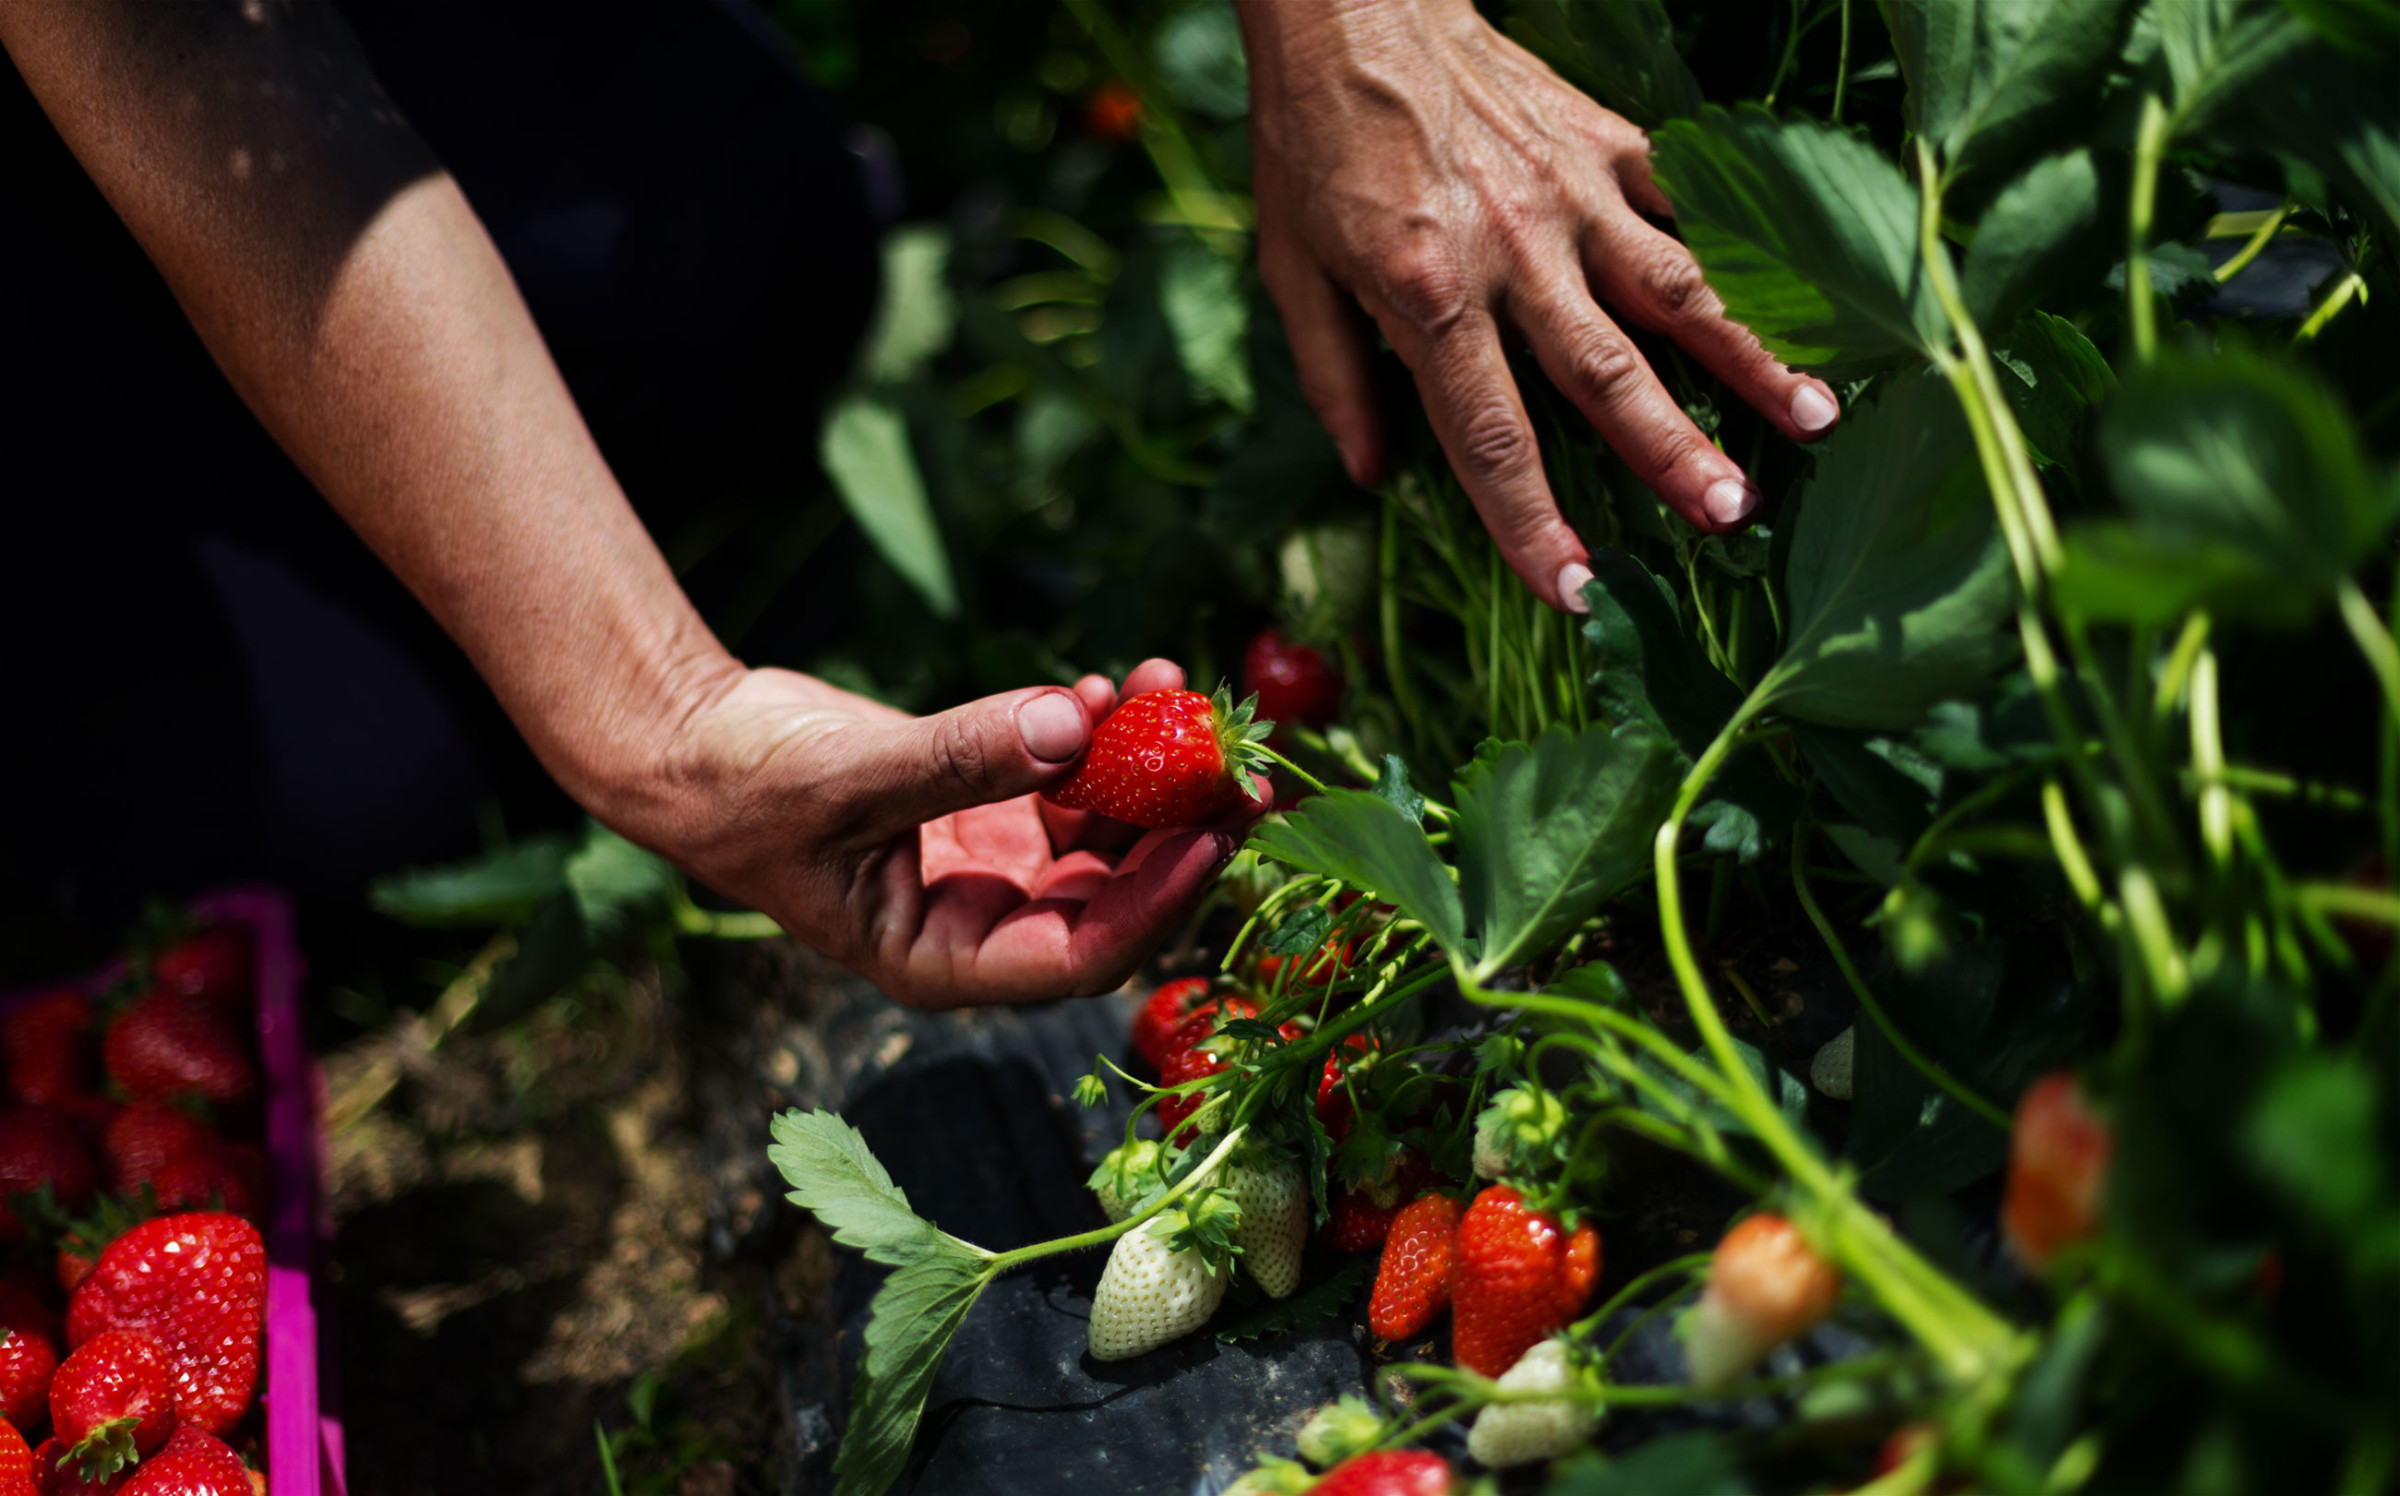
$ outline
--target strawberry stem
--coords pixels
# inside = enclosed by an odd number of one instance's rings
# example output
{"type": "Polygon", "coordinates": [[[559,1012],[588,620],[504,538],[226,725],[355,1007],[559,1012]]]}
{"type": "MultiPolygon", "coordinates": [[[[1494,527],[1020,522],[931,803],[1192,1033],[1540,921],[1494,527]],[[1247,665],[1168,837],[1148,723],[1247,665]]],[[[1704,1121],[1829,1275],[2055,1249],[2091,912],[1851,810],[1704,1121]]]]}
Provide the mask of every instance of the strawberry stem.
{"type": "Polygon", "coordinates": [[[1319,793],[1327,793],[1327,786],[1319,779],[1281,753],[1262,742],[1250,746],[1256,753],[1289,771],[1319,793]]]}
{"type": "Polygon", "coordinates": [[[1143,1209],[1114,1224],[1096,1230],[991,1255],[986,1271],[994,1277],[1022,1264],[1050,1256],[1109,1243],[1152,1220],[1186,1196],[1203,1187],[1241,1141],[1247,1129],[1239,1126],[1231,1130],[1197,1168],[1143,1209]]]}

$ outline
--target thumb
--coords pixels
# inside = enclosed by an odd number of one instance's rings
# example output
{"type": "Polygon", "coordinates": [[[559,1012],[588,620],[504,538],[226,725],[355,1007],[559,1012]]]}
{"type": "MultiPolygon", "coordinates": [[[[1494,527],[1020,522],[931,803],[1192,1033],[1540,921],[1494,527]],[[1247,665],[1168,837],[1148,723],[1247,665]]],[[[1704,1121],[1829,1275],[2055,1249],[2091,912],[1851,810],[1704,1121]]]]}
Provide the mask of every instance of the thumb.
{"type": "Polygon", "coordinates": [[[1058,783],[1082,752],[1092,729],[1088,713],[1074,693],[1063,689],[1037,688],[987,698],[930,716],[869,725],[854,741],[853,760],[842,777],[852,785],[857,819],[865,842],[881,842],[951,813],[1028,794],[1058,783]]]}

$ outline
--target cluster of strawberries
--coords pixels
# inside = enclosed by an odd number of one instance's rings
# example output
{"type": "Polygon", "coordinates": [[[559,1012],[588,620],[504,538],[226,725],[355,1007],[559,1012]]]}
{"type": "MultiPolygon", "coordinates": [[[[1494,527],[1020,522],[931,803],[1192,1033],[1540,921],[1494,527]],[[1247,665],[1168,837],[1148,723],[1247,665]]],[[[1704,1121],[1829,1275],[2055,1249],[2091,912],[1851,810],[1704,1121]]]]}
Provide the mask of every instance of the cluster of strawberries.
{"type": "Polygon", "coordinates": [[[0,1496],[253,1496],[265,1483],[233,1447],[258,1385],[268,1264],[255,1218],[267,1199],[267,1159],[254,1143],[225,1139],[211,1118],[248,1119],[259,1096],[252,949],[243,932],[215,927],[175,944],[140,966],[114,1002],[68,988],[34,997],[0,1014],[0,1040],[11,1106],[0,1114],[0,1245],[12,1250],[0,1283],[0,1496]]]}

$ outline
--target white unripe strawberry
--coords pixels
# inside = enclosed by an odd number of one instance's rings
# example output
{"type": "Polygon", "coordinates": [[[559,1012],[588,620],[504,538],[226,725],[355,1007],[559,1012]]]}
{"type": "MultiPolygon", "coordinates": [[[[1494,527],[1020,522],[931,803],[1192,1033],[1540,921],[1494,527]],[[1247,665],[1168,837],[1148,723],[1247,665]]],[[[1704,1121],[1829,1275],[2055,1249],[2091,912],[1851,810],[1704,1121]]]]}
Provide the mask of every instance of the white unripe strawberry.
{"type": "Polygon", "coordinates": [[[1841,1297],[1842,1283],[1840,1272],[1814,1249],[1792,1223],[1779,1215],[1761,1214],[1746,1218],[1727,1233],[1715,1251],[1703,1300],[1681,1325],[1692,1384],[1703,1389],[1723,1388],[1776,1347],[1812,1329],[1830,1315],[1841,1297]]]}
{"type": "Polygon", "coordinates": [[[1240,1206],[1240,1221],[1230,1235],[1245,1268],[1270,1298],[1285,1298],[1298,1287],[1309,1222],[1309,1202],[1305,1181],[1299,1166],[1286,1156],[1262,1150],[1244,1154],[1227,1163],[1219,1180],[1240,1206]]]}
{"type": "Polygon", "coordinates": [[[1118,1147],[1108,1154],[1087,1181],[1107,1219],[1112,1223],[1121,1221],[1131,1214],[1140,1197],[1163,1185],[1162,1146],[1153,1140],[1139,1140],[1118,1147]]]}
{"type": "Polygon", "coordinates": [[[1831,1099],[1846,1101],[1853,1099],[1856,1038],[1855,1026],[1842,1031],[1818,1050],[1810,1066],[1810,1081],[1817,1091],[1831,1099]]]}
{"type": "Polygon", "coordinates": [[[1567,1124],[1564,1106],[1551,1092],[1511,1088],[1498,1092],[1477,1119],[1472,1168],[1477,1177],[1496,1180],[1505,1176],[1536,1177],[1548,1174],[1554,1161],[1554,1150],[1567,1124]]]}
{"type": "Polygon", "coordinates": [[[1223,1233],[1231,1228],[1231,1201],[1212,1191],[1184,1210],[1173,1210],[1117,1239],[1096,1291],[1088,1325],[1088,1351],[1096,1361],[1116,1361],[1144,1354],[1201,1327],[1216,1310],[1225,1292],[1229,1275],[1223,1260],[1223,1233]],[[1193,1238],[1212,1230],[1218,1232],[1214,1251],[1193,1238]],[[1211,1204],[1222,1204],[1222,1212],[1211,1211],[1211,1204]]]}
{"type": "MultiPolygon", "coordinates": [[[[1574,1399],[1491,1404],[1480,1410],[1466,1440],[1470,1456],[1487,1468],[1500,1469],[1555,1459],[1586,1441],[1599,1422],[1599,1414],[1590,1404],[1574,1399]]],[[[1533,1345],[1496,1383],[1510,1392],[1564,1392],[1573,1387],[1575,1376],[1568,1344],[1552,1338],[1533,1345]]]]}

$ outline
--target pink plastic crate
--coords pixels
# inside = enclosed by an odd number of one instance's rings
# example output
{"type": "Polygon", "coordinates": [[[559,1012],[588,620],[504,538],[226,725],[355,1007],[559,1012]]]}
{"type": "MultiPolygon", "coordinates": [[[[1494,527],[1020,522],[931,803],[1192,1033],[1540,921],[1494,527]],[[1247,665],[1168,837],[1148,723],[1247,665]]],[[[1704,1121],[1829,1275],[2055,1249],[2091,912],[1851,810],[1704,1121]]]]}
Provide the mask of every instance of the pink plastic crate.
{"type": "MultiPolygon", "coordinates": [[[[302,1035],[300,1000],[306,964],[294,938],[289,900],[273,889],[235,889],[203,896],[190,906],[195,919],[203,923],[237,925],[251,932],[255,954],[258,1047],[267,1088],[264,1139],[270,1165],[270,1201],[264,1228],[268,1259],[264,1385],[267,1472],[271,1496],[345,1496],[342,1424],[321,1387],[330,1366],[320,1364],[317,1267],[325,1235],[320,1216],[319,1080],[302,1035]]],[[[123,976],[122,962],[87,976],[80,985],[96,993],[123,976]]],[[[61,983],[0,996],[0,1011],[40,991],[54,991],[61,983]]]]}

